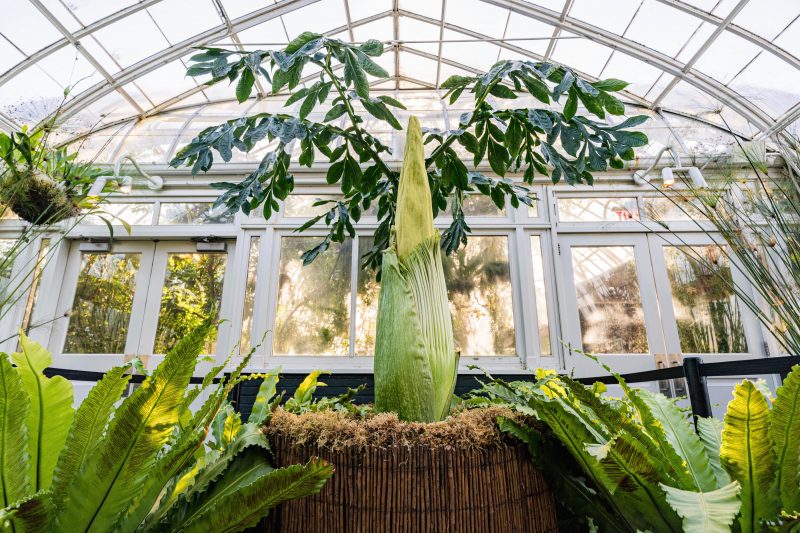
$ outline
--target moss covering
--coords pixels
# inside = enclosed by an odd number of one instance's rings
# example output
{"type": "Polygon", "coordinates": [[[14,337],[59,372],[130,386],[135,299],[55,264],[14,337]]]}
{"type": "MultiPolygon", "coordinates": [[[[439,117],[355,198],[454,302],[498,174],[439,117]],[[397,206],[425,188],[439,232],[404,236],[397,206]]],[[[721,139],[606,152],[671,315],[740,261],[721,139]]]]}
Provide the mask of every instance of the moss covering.
{"type": "Polygon", "coordinates": [[[290,436],[299,444],[314,444],[334,450],[339,450],[353,446],[359,447],[424,446],[434,448],[484,449],[507,446],[517,442],[498,428],[496,421],[498,416],[514,419],[519,419],[520,415],[508,409],[496,407],[462,410],[438,423],[402,422],[395,413],[377,413],[361,417],[329,410],[298,415],[280,409],[276,410],[264,432],[269,436],[290,436]]]}
{"type": "Polygon", "coordinates": [[[0,190],[0,202],[8,206],[17,216],[30,223],[41,224],[54,223],[80,214],[81,210],[61,185],[46,175],[31,171],[22,176],[13,183],[4,183],[0,190]]]}

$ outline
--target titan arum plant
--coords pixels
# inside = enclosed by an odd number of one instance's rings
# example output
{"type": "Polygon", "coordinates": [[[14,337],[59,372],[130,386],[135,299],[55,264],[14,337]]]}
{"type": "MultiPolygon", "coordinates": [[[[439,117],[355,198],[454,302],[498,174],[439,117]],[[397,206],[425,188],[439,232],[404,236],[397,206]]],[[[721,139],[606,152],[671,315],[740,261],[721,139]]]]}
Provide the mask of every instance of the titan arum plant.
{"type": "Polygon", "coordinates": [[[408,124],[404,158],[400,175],[395,229],[388,249],[383,253],[382,278],[377,321],[375,361],[375,407],[377,411],[394,411],[403,420],[431,422],[443,419],[447,415],[457,373],[458,357],[455,351],[452,324],[440,250],[440,237],[433,225],[431,195],[426,172],[421,128],[418,119],[412,115],[408,124]]]}
{"type": "Polygon", "coordinates": [[[643,133],[629,130],[647,120],[644,115],[605,121],[625,114],[625,105],[613,94],[626,88],[627,82],[614,79],[588,81],[565,66],[527,60],[500,60],[487,73],[474,76],[451,76],[441,86],[450,105],[467,99],[468,111],[452,118],[448,130],[421,128],[418,119],[410,118],[402,170],[395,170],[390,148],[366,126],[377,121],[402,131],[397,113],[406,109],[401,101],[386,93],[374,97],[369,85],[390,76],[374,59],[385,52],[382,42],[374,40],[356,44],[305,31],[283,49],[247,51],[205,48],[191,58],[190,76],[211,77],[206,83],[234,82],[237,101],[245,102],[257,87],[271,87],[272,95],[289,91],[284,104],[296,113],[262,113],[238,118],[205,129],[175,155],[172,166],[190,165],[193,173],[211,170],[216,152],[224,162],[232,160],[234,150],[248,152],[264,140],[272,143],[255,170],[238,183],[211,184],[222,191],[214,206],[248,215],[259,207],[267,221],[276,213],[296,185],[291,167],[293,150],[299,149],[298,165],[311,168],[320,157],[327,166],[326,183],[341,187],[341,198],[316,201],[328,210],[304,223],[298,231],[325,224],[329,234],[301,256],[306,265],[332,245],[356,237],[354,225],[369,208],[377,206],[373,245],[363,253],[363,267],[375,269],[382,284],[376,340],[376,409],[396,412],[405,420],[435,421],[446,417],[455,379],[457,360],[440,253],[450,254],[466,244],[470,230],[462,206],[469,193],[489,196],[497,208],[531,206],[536,198],[532,186],[537,175],[572,184],[593,184],[593,172],[623,167],[648,140],[643,133]],[[449,209],[452,222],[440,235],[434,230],[433,218],[449,209]],[[513,101],[523,98],[527,105],[514,108],[513,101]],[[579,106],[599,120],[578,114],[579,106]],[[327,103],[324,114],[314,110],[327,103]],[[494,175],[482,172],[488,166],[494,175]]]}

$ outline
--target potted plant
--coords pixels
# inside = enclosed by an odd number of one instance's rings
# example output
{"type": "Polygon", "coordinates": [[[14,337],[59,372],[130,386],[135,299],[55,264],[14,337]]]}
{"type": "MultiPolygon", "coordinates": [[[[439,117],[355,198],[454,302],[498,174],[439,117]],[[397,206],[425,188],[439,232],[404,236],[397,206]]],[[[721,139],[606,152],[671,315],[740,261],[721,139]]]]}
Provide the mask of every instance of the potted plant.
{"type": "Polygon", "coordinates": [[[613,94],[627,85],[619,80],[587,82],[565,67],[527,61],[500,61],[486,74],[473,77],[453,76],[442,85],[451,104],[463,94],[474,95],[474,106],[452,131],[422,130],[416,118],[409,119],[402,170],[398,172],[385,161],[389,148],[365,129],[361,110],[399,130],[403,127],[390,108],[405,109],[401,102],[388,95],[371,96],[368,75],[383,79],[389,75],[371,58],[383,53],[383,44],[373,40],[357,45],[306,32],[280,51],[237,52],[212,47],[193,56],[189,76],[211,75],[210,83],[235,80],[238,101],[249,98],[257,76],[278,92],[287,87],[291,94],[285,105],[300,102],[298,116],[264,113],[232,120],[204,130],[174,157],[173,166],[190,165],[194,173],[212,168],[215,150],[225,162],[231,159],[233,150],[248,151],[265,138],[278,144],[242,182],[213,184],[223,191],[215,205],[247,213],[260,206],[268,220],[295,186],[290,167],[290,147],[300,143],[300,164],[311,167],[318,152],[328,160],[327,182],[340,184],[344,199],[317,202],[331,209],[300,227],[300,232],[323,220],[330,230],[325,239],[302,255],[308,264],[333,243],[355,235],[353,224],[370,205],[377,203],[378,227],[363,267],[379,270],[381,285],[375,359],[375,413],[345,414],[334,424],[352,427],[352,432],[330,441],[330,422],[317,412],[273,416],[272,425],[281,420],[280,430],[272,430],[278,465],[312,453],[325,457],[337,466],[337,474],[326,490],[282,515],[281,531],[326,531],[331,523],[368,531],[385,531],[388,523],[405,525],[410,530],[452,530],[456,522],[463,531],[549,531],[555,528],[554,502],[538,470],[525,460],[520,444],[497,436],[496,413],[486,416],[451,413],[452,394],[458,367],[440,252],[452,253],[465,243],[470,230],[461,207],[465,194],[476,191],[489,196],[498,207],[531,205],[535,198],[529,187],[536,173],[572,183],[592,183],[592,172],[618,167],[634,157],[633,148],[647,143],[646,135],[628,129],[647,120],[639,115],[611,125],[576,114],[579,102],[598,118],[624,114],[624,106],[613,94]],[[521,93],[547,104],[565,98],[561,111],[548,108],[504,108],[490,104],[491,98],[513,100],[521,93]],[[450,204],[453,219],[441,236],[433,228],[433,218],[450,204]],[[331,106],[321,123],[307,120],[314,107],[331,99],[331,106]],[[298,89],[306,65],[318,67],[319,78],[298,89]],[[474,156],[472,172],[452,147],[456,142],[474,156]],[[496,178],[477,171],[486,159],[496,178]],[[507,177],[509,171],[521,173],[521,181],[507,177]],[[345,128],[336,125],[344,115],[350,122],[345,128]],[[433,147],[427,158],[422,150],[425,143],[433,147]],[[467,433],[467,439],[454,439],[459,430],[467,433]],[[484,442],[479,435],[496,435],[484,442]],[[421,437],[439,434],[440,440],[421,437]]]}

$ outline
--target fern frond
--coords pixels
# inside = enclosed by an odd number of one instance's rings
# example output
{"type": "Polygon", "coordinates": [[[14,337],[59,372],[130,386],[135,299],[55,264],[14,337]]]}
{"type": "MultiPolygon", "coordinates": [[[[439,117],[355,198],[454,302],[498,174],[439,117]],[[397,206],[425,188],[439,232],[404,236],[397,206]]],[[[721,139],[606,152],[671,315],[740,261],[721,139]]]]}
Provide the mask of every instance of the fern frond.
{"type": "Polygon", "coordinates": [[[720,457],[720,453],[722,441],[723,421],[715,418],[706,418],[698,417],[697,421],[698,435],[705,449],[711,467],[717,480],[718,486],[722,487],[730,483],[731,479],[727,471],[723,468],[720,457]]]}
{"type": "Polygon", "coordinates": [[[48,378],[42,373],[52,362],[51,354],[41,345],[20,332],[19,341],[22,351],[12,353],[12,359],[19,370],[24,388],[31,400],[31,407],[26,418],[26,424],[28,437],[29,469],[31,488],[34,492],[48,489],[51,485],[55,466],[60,452],[66,439],[74,415],[73,402],[73,388],[71,382],[61,376],[48,378]]]}
{"type": "Polygon", "coordinates": [[[49,491],[40,491],[23,499],[4,509],[0,510],[0,527],[5,531],[10,531],[14,533],[39,533],[51,530],[53,518],[53,507],[49,491]]]}
{"type": "Polygon", "coordinates": [[[661,487],[666,494],[667,501],[683,520],[683,530],[687,532],[720,533],[730,533],[732,524],[739,511],[740,503],[738,496],[740,491],[740,485],[735,481],[723,487],[709,492],[686,491],[661,484],[661,487]]]}
{"type": "Polygon", "coordinates": [[[4,509],[31,493],[28,463],[26,418],[30,407],[30,400],[23,388],[22,380],[17,369],[12,366],[7,354],[0,352],[0,504],[4,509]]]}
{"type": "Polygon", "coordinates": [[[783,508],[788,511],[800,511],[800,364],[790,372],[777,392],[771,413],[770,433],[776,458],[776,484],[783,508]]]}

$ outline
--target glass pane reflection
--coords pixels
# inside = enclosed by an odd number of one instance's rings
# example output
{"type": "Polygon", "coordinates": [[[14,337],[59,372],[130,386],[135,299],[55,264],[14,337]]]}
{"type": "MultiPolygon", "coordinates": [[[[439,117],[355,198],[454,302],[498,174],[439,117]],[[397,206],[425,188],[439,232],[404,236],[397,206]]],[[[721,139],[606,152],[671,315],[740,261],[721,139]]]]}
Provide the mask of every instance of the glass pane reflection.
{"type": "Polygon", "coordinates": [[[83,253],[64,349],[64,353],[101,354],[99,353],[120,354],[124,353],[136,283],[136,277],[140,264],[140,253],[125,253],[103,254],[83,253]]]}
{"type": "Polygon", "coordinates": [[[583,348],[586,352],[598,354],[648,353],[648,345],[633,246],[612,246],[592,247],[574,246],[572,250],[572,262],[583,348]]]}
{"type": "Polygon", "coordinates": [[[319,255],[312,264],[304,267],[301,257],[302,253],[318,244],[321,237],[283,237],[281,241],[277,307],[275,323],[274,355],[349,355],[350,286],[352,243],[349,239],[342,244],[333,243],[327,251],[319,255]]]}
{"type": "Polygon", "coordinates": [[[664,246],[664,255],[672,293],[672,299],[682,353],[747,353],[747,347],[737,297],[730,288],[733,282],[729,261],[717,245],[691,247],[685,246],[664,246]]]}
{"type": "MultiPolygon", "coordinates": [[[[153,353],[165,353],[214,311],[218,318],[221,300],[224,276],[227,255],[221,253],[171,253],[168,258],[160,308],[158,325],[153,353]]],[[[205,353],[214,354],[216,346],[215,334],[206,341],[205,353]]]]}

